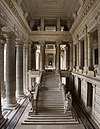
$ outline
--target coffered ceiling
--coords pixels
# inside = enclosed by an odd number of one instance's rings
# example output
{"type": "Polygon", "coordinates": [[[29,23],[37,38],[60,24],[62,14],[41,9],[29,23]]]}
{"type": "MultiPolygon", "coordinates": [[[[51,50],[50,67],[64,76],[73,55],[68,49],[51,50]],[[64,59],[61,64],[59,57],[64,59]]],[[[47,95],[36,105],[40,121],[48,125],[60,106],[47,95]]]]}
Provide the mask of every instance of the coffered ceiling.
{"type": "Polygon", "coordinates": [[[23,11],[26,12],[27,12],[31,19],[44,17],[45,18],[70,18],[72,16],[73,12],[75,12],[79,9],[79,5],[80,6],[78,1],[80,0],[22,0],[21,5],[23,11]]]}

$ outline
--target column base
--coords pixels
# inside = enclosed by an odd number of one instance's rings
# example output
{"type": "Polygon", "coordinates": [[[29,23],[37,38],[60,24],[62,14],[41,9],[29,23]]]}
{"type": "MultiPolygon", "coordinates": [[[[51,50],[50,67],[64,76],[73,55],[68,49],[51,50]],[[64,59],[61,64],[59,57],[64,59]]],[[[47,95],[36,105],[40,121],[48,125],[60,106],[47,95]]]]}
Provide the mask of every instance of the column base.
{"type": "Polygon", "coordinates": [[[9,119],[2,117],[4,116],[1,116],[0,121],[0,128],[2,129],[2,128],[7,121],[9,119]]]}
{"type": "Polygon", "coordinates": [[[6,103],[4,107],[4,109],[12,109],[12,110],[16,109],[21,105],[16,102],[15,104],[8,104],[6,103]]]}
{"type": "Polygon", "coordinates": [[[25,95],[23,94],[19,94],[21,95],[17,95],[16,98],[21,99],[25,97],[25,95]]]}
{"type": "Polygon", "coordinates": [[[87,75],[87,74],[89,70],[87,66],[86,66],[84,67],[83,68],[83,74],[87,75]]]}
{"type": "Polygon", "coordinates": [[[76,72],[76,70],[77,69],[73,68],[73,72],[76,72]]]}
{"type": "Polygon", "coordinates": [[[94,75],[94,71],[90,71],[90,69],[87,73],[88,76],[93,77],[94,77],[95,73],[94,75]]]}
{"type": "Polygon", "coordinates": [[[79,72],[79,66],[76,66],[76,72],[79,72]]]}
{"type": "Polygon", "coordinates": [[[68,71],[72,72],[73,70],[72,66],[71,69],[70,67],[68,71]]]}
{"type": "Polygon", "coordinates": [[[100,79],[100,75],[96,75],[96,78],[100,79]]]}

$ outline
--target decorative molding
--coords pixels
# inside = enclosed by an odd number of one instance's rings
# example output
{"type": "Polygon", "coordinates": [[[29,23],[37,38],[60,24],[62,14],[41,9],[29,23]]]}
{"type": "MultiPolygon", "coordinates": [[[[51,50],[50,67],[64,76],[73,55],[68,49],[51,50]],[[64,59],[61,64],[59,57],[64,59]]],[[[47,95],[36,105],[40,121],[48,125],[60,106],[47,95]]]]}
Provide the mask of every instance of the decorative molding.
{"type": "Polygon", "coordinates": [[[43,40],[52,42],[56,42],[58,40],[62,40],[62,42],[72,42],[72,38],[69,32],[62,32],[58,31],[60,32],[54,31],[56,32],[47,31],[49,32],[43,31],[45,32],[41,31],[43,32],[39,31],[36,31],[38,32],[32,32],[30,36],[30,39],[33,41],[35,41],[39,42],[37,41],[43,40]]]}
{"type": "Polygon", "coordinates": [[[89,1],[86,0],[86,1],[83,7],[82,6],[82,11],[81,9],[80,13],[75,21],[72,26],[70,30],[71,33],[75,33],[74,32],[77,27],[78,25],[79,27],[79,25],[82,21],[83,19],[87,14],[93,5],[96,0],[87,0],[89,1]]]}
{"type": "Polygon", "coordinates": [[[20,15],[15,7],[14,1],[10,0],[4,0],[0,1],[0,6],[1,4],[0,11],[0,20],[4,23],[6,24],[3,24],[13,30],[16,34],[18,36],[25,42],[28,42],[28,37],[29,39],[28,34],[30,33],[30,29],[27,24],[26,22],[25,24],[25,19],[23,20],[20,15]],[[10,12],[10,16],[9,14],[10,12]]]}

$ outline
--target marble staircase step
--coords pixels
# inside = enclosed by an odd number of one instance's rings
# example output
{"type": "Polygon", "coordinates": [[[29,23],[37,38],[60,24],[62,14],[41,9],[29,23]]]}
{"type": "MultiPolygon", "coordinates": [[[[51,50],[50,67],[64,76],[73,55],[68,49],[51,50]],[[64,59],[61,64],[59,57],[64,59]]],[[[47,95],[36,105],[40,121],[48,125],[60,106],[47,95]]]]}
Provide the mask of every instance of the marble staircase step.
{"type": "Polygon", "coordinates": [[[34,113],[33,112],[29,112],[29,116],[32,117],[46,117],[44,118],[48,117],[46,118],[51,117],[71,117],[72,115],[72,113],[71,112],[60,114],[62,115],[57,114],[55,115],[51,114],[53,115],[44,114],[34,115],[34,113]]]}
{"type": "Polygon", "coordinates": [[[59,116],[60,117],[57,116],[53,116],[49,117],[51,116],[45,117],[46,116],[42,117],[37,116],[39,117],[35,116],[33,117],[29,117],[26,119],[72,119],[72,116],[66,116],[68,117],[64,116],[63,117],[59,116]]]}
{"type": "Polygon", "coordinates": [[[66,122],[62,121],[50,121],[46,122],[48,121],[44,122],[45,121],[39,122],[34,122],[24,121],[24,122],[20,124],[25,125],[56,125],[54,124],[59,125],[61,125],[68,124],[66,125],[71,124],[79,124],[79,122],[77,121],[64,121],[66,122]]]}
{"type": "Polygon", "coordinates": [[[33,119],[32,118],[30,119],[26,119],[25,122],[69,122],[67,121],[73,122],[74,121],[75,123],[76,119],[72,118],[67,118],[61,119],[62,118],[59,119],[55,119],[57,118],[53,119],[52,118],[50,119],[51,118],[45,119],[38,119],[40,118],[36,119],[37,118],[33,119]]]}

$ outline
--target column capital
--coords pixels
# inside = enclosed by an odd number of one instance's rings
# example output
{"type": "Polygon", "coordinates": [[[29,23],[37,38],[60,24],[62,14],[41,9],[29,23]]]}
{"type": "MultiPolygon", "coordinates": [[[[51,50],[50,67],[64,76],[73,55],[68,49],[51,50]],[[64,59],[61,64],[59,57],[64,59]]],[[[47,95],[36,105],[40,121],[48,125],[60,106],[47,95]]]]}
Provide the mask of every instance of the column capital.
{"type": "Polygon", "coordinates": [[[23,45],[23,43],[21,39],[20,38],[16,38],[16,45],[23,45]]]}
{"type": "Polygon", "coordinates": [[[32,42],[29,42],[28,45],[30,48],[32,46],[32,42]]]}
{"type": "Polygon", "coordinates": [[[23,46],[24,49],[28,48],[28,44],[24,43],[23,46]]]}
{"type": "Polygon", "coordinates": [[[88,32],[87,35],[89,38],[91,36],[91,32],[88,32]]]}
{"type": "Polygon", "coordinates": [[[0,43],[0,45],[4,45],[6,43],[6,39],[2,36],[0,40],[1,40],[0,43]]]}
{"type": "Polygon", "coordinates": [[[39,41],[39,44],[42,46],[46,45],[45,44],[45,42],[46,41],[43,40],[39,41]]]}
{"type": "Polygon", "coordinates": [[[72,47],[73,45],[72,41],[71,43],[70,41],[69,46],[72,47]]]}
{"type": "Polygon", "coordinates": [[[14,32],[9,28],[7,27],[3,27],[2,30],[6,38],[15,38],[16,36],[14,32]]]}
{"type": "Polygon", "coordinates": [[[59,45],[63,42],[61,40],[57,40],[56,43],[56,45],[59,45]]]}
{"type": "Polygon", "coordinates": [[[37,50],[37,46],[35,44],[31,44],[32,51],[33,50],[37,50]]]}

